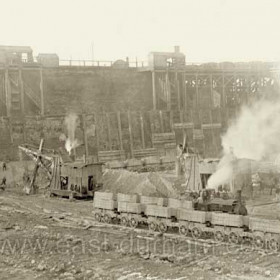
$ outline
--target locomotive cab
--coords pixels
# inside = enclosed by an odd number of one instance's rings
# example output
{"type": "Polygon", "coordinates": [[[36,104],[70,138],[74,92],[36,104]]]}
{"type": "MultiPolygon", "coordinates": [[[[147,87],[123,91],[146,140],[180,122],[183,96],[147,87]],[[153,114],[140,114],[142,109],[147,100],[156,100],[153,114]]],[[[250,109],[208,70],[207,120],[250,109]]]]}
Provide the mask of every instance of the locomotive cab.
{"type": "Polygon", "coordinates": [[[194,205],[194,209],[197,210],[203,211],[218,212],[222,212],[232,214],[247,216],[247,210],[244,204],[239,200],[235,199],[230,199],[214,198],[210,200],[202,202],[195,202],[194,205]]]}

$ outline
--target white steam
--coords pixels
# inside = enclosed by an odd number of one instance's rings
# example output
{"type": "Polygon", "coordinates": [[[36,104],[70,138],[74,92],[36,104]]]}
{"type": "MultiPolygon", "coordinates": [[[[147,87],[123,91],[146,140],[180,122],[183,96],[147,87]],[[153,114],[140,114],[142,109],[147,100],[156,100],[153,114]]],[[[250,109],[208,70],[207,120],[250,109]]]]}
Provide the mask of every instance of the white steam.
{"type": "Polygon", "coordinates": [[[220,162],[218,169],[210,178],[208,181],[208,188],[216,188],[220,185],[228,183],[233,175],[233,164],[234,158],[231,157],[231,147],[233,150],[234,156],[239,159],[244,158],[256,160],[258,161],[264,158],[272,155],[276,155],[280,153],[280,101],[273,100],[275,101],[259,100],[251,106],[244,106],[239,116],[235,122],[230,126],[226,133],[222,138],[222,143],[224,154],[224,156],[220,162]]]}
{"type": "Polygon", "coordinates": [[[235,124],[232,125],[222,139],[222,143],[225,153],[229,152],[231,147],[233,147],[234,153],[237,158],[247,158],[256,160],[260,160],[264,157],[280,152],[280,101],[268,101],[260,100],[252,106],[243,108],[240,115],[235,124]]]}
{"type": "Polygon", "coordinates": [[[62,141],[65,141],[65,148],[69,154],[70,155],[71,155],[71,151],[80,145],[78,139],[75,139],[75,131],[77,127],[78,123],[78,116],[75,114],[72,113],[66,116],[64,121],[67,131],[67,136],[63,135],[65,134],[60,135],[59,139],[62,141]]]}
{"type": "Polygon", "coordinates": [[[209,178],[207,186],[209,188],[213,188],[217,189],[217,187],[224,184],[229,183],[233,173],[233,164],[232,164],[235,158],[234,157],[232,154],[226,154],[221,160],[218,165],[217,170],[213,175],[209,178]]]}

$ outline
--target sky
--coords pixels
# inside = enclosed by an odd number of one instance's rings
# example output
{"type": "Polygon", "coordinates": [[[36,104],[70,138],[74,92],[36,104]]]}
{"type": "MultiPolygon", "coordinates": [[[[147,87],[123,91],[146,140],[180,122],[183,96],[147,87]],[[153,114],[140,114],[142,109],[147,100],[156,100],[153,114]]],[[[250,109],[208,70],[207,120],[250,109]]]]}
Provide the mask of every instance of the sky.
{"type": "Polygon", "coordinates": [[[174,45],[179,45],[186,56],[186,62],[254,61],[261,60],[280,61],[280,0],[118,0],[1,0],[0,31],[0,45],[25,45],[33,47],[35,56],[39,53],[57,53],[61,59],[88,59],[112,61],[128,57],[132,60],[146,61],[148,53],[152,51],[173,51],[174,45]]]}

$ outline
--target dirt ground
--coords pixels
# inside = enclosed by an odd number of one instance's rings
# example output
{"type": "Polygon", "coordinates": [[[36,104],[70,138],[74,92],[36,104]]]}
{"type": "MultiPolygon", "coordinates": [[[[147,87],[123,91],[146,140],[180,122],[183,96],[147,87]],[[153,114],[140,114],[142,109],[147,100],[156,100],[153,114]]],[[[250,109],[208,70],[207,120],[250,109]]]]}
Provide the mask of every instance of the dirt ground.
{"type": "MultiPolygon", "coordinates": [[[[191,238],[181,237],[175,232],[170,232],[164,235],[152,233],[143,228],[133,229],[99,223],[93,220],[92,208],[92,201],[78,200],[71,201],[59,198],[47,198],[42,193],[28,196],[24,194],[19,183],[25,170],[32,171],[32,164],[28,162],[23,164],[13,163],[8,165],[8,169],[5,173],[9,184],[5,191],[0,191],[0,279],[13,279],[22,280],[45,279],[85,280],[90,279],[130,280],[139,279],[195,279],[200,280],[229,279],[280,279],[280,267],[279,260],[280,252],[268,252],[264,250],[257,250],[247,245],[231,246],[227,244],[217,244],[210,240],[202,240],[196,241],[191,238]]],[[[263,216],[270,218],[279,218],[280,203],[273,201],[273,197],[266,194],[247,202],[247,207],[252,215],[263,216]],[[269,204],[259,206],[264,203],[269,204]]]]}
{"type": "Polygon", "coordinates": [[[92,201],[71,200],[56,198],[46,198],[41,194],[25,196],[20,188],[9,188],[0,194],[0,279],[24,279],[28,280],[37,279],[116,279],[120,280],[133,279],[201,279],[280,279],[279,252],[268,252],[239,245],[234,247],[224,244],[216,244],[207,240],[201,240],[196,242],[190,238],[183,238],[173,233],[163,235],[151,233],[143,229],[136,229],[122,228],[117,225],[108,225],[95,222],[92,218],[92,201]]]}

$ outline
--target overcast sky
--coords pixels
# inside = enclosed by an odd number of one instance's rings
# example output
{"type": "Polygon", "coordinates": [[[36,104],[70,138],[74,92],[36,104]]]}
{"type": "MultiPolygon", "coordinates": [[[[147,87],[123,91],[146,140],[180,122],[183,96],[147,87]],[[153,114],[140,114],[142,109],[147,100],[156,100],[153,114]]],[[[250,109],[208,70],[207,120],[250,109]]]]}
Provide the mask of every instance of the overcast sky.
{"type": "Polygon", "coordinates": [[[57,53],[61,59],[92,59],[92,46],[95,60],[110,60],[123,59],[128,56],[132,59],[146,60],[147,54],[151,51],[172,51],[174,45],[181,45],[181,51],[185,53],[187,61],[194,62],[264,60],[280,60],[280,0],[110,0],[1,0],[0,33],[0,45],[30,45],[36,53],[57,53]]]}

